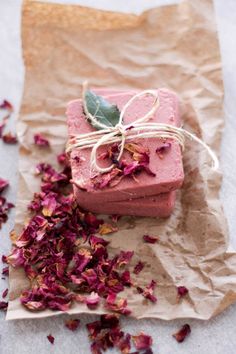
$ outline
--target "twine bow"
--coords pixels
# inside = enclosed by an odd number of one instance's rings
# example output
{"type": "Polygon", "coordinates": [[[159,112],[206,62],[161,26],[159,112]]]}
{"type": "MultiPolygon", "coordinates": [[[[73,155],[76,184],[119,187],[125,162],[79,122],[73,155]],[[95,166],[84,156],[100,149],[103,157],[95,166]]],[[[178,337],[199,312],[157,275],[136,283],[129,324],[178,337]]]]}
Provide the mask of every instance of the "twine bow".
{"type": "Polygon", "coordinates": [[[120,142],[119,151],[117,161],[120,161],[124,150],[126,141],[143,138],[159,138],[166,139],[168,138],[176,140],[184,151],[185,137],[186,137],[197,142],[205,148],[211,157],[213,162],[213,169],[218,169],[219,165],[218,158],[208,145],[203,142],[203,141],[193,134],[182,128],[167,124],[152,122],[150,120],[156,112],[160,104],[158,92],[153,90],[145,90],[133,96],[124,106],[121,111],[118,124],[116,126],[108,127],[97,120],[88,110],[85,99],[86,84],[83,85],[83,107],[87,118],[102,129],[92,132],[83,134],[79,134],[70,138],[67,147],[66,151],[71,152],[74,148],[81,149],[92,148],[91,155],[91,169],[101,173],[105,173],[110,171],[116,166],[112,164],[108,167],[102,167],[97,164],[97,151],[100,146],[120,142]],[[145,96],[152,96],[154,100],[151,108],[144,116],[137,119],[129,124],[123,124],[123,118],[128,108],[138,99],[145,96]]]}

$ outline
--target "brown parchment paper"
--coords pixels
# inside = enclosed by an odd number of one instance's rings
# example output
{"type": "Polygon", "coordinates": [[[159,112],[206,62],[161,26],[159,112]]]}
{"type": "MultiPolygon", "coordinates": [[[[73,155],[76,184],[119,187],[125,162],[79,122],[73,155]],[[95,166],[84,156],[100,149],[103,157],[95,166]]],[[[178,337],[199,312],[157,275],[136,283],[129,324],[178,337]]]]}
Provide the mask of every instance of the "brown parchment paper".
{"type": "MultiPolygon", "coordinates": [[[[218,153],[223,125],[222,101],[223,93],[219,47],[212,4],[210,0],[185,1],[179,5],[155,8],[139,16],[108,12],[76,6],[49,4],[32,1],[24,1],[22,27],[23,49],[26,71],[24,94],[17,127],[20,141],[19,186],[16,214],[16,229],[20,230],[27,219],[27,205],[33,193],[39,189],[39,181],[34,175],[34,166],[41,161],[54,162],[56,154],[62,151],[67,137],[65,108],[68,101],[79,97],[82,82],[87,78],[92,86],[140,89],[166,87],[176,91],[184,103],[183,120],[185,128],[197,134],[218,153]],[[43,152],[32,144],[35,132],[42,132],[49,138],[52,146],[50,151],[43,152]]],[[[227,251],[228,243],[228,234],[226,222],[219,199],[219,191],[221,183],[221,173],[212,171],[206,153],[195,144],[188,143],[184,154],[185,180],[183,188],[179,191],[175,211],[169,219],[163,220],[144,218],[121,218],[118,232],[109,237],[111,254],[122,249],[135,251],[134,263],[141,258],[147,265],[136,279],[141,286],[154,279],[158,282],[157,290],[158,302],[154,304],[145,301],[131,289],[127,291],[129,307],[132,311],[132,315],[138,318],[151,317],[169,320],[184,317],[208,319],[219,313],[236,300],[236,254],[227,251]],[[176,285],[185,285],[189,290],[189,294],[180,303],[176,301],[176,285]],[[160,242],[155,245],[144,244],[141,237],[146,233],[160,236],[160,242]]],[[[49,311],[34,313],[28,311],[19,304],[19,293],[29,285],[22,270],[13,269],[10,273],[10,300],[6,319],[42,317],[50,316],[60,313],[49,311]]],[[[75,304],[68,313],[90,312],[84,305],[75,304]]],[[[104,310],[100,308],[92,313],[100,313],[104,310]]]]}

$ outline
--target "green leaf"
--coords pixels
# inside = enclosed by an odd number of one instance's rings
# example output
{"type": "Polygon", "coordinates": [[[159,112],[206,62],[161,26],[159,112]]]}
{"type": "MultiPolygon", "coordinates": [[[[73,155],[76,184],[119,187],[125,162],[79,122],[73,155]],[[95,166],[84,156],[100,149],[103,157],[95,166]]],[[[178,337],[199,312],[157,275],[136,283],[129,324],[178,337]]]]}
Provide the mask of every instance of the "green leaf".
{"type": "MultiPolygon", "coordinates": [[[[94,116],[97,121],[107,126],[108,127],[113,127],[119,122],[120,112],[117,106],[112,104],[111,104],[102,97],[96,94],[89,90],[88,89],[85,93],[85,100],[87,108],[90,114],[94,116]]],[[[89,120],[90,123],[97,129],[105,129],[94,123],[93,121],[89,120]]]]}

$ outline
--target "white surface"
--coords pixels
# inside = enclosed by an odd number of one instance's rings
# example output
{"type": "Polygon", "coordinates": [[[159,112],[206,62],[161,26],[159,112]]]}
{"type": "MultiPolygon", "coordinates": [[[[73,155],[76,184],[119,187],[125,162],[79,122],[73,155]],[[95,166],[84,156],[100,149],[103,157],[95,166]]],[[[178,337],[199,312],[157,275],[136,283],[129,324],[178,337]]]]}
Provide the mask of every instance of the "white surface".
{"type": "MultiPolygon", "coordinates": [[[[236,304],[216,318],[207,322],[192,320],[184,320],[168,322],[153,320],[134,321],[130,319],[123,321],[125,328],[132,333],[136,333],[142,330],[152,335],[154,339],[154,353],[167,354],[177,353],[186,354],[232,354],[236,353],[236,338],[235,334],[236,318],[236,304]],[[183,343],[178,345],[170,335],[185,322],[191,323],[192,335],[183,343]]],[[[236,249],[236,119],[234,119],[236,112],[236,23],[236,0],[215,0],[218,27],[221,47],[226,97],[226,126],[222,148],[222,164],[224,172],[224,181],[222,191],[222,198],[225,210],[229,223],[231,242],[236,249]]],[[[76,334],[65,329],[63,323],[65,316],[51,319],[9,322],[4,321],[5,314],[0,313],[0,354],[30,354],[36,350],[38,354],[51,353],[82,354],[90,352],[84,323],[95,319],[87,316],[81,316],[82,324],[81,328],[76,334]],[[46,337],[51,332],[55,337],[54,347],[49,343],[46,337]]],[[[16,115],[20,105],[23,83],[23,66],[21,56],[20,31],[20,10],[21,0],[0,0],[0,100],[6,98],[13,102],[16,109],[16,115]]],[[[165,0],[98,0],[61,0],[56,2],[83,4],[87,6],[92,6],[112,10],[140,12],[145,9],[161,4],[168,4],[175,1],[165,0]]],[[[17,147],[0,145],[0,176],[9,179],[12,185],[7,194],[10,200],[14,201],[17,185],[17,147]]],[[[0,233],[0,244],[1,254],[8,252],[10,245],[8,238],[8,233],[13,226],[13,212],[9,223],[4,226],[0,233]]],[[[1,279],[0,284],[0,292],[6,288],[6,283],[1,279]]]]}

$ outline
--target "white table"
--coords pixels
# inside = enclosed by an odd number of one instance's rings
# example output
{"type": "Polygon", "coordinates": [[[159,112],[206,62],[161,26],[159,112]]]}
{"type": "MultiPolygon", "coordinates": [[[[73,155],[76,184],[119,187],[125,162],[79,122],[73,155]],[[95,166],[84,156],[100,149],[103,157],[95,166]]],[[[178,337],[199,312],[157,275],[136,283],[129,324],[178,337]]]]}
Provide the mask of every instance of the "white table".
{"type": "MultiPolygon", "coordinates": [[[[236,304],[219,316],[208,322],[204,322],[193,320],[181,320],[169,322],[154,320],[147,320],[137,321],[130,319],[122,321],[126,330],[132,333],[136,333],[142,330],[152,335],[154,339],[154,353],[167,354],[223,354],[231,354],[236,353],[236,337],[235,333],[236,319],[236,304]],[[177,344],[171,335],[180,325],[186,322],[190,323],[192,330],[191,336],[182,344],[177,344]]],[[[215,4],[222,56],[225,87],[226,126],[222,147],[222,164],[224,172],[224,180],[222,190],[222,199],[229,224],[231,243],[236,249],[236,118],[236,82],[236,0],[215,0],[215,4]]],[[[74,333],[65,329],[63,323],[65,316],[51,319],[9,322],[4,322],[5,314],[0,312],[0,354],[29,354],[37,352],[37,354],[52,353],[81,354],[90,353],[86,330],[84,326],[87,321],[91,321],[96,317],[80,316],[82,322],[81,329],[74,333]],[[54,347],[49,343],[46,337],[51,332],[55,338],[54,347]]],[[[16,107],[15,117],[19,109],[23,85],[24,71],[21,55],[20,32],[21,0],[0,0],[0,100],[7,97],[16,107]]],[[[75,0],[58,0],[57,2],[84,4],[105,9],[139,13],[143,10],[157,5],[173,3],[175,1],[165,0],[75,0]]],[[[0,176],[10,180],[11,186],[7,194],[10,200],[14,201],[17,188],[17,146],[3,146],[0,141],[0,176]]],[[[12,213],[9,221],[0,232],[0,245],[1,253],[7,254],[10,247],[8,235],[14,224],[14,213],[12,213]]],[[[0,286],[1,292],[8,286],[2,279],[0,286]]]]}

